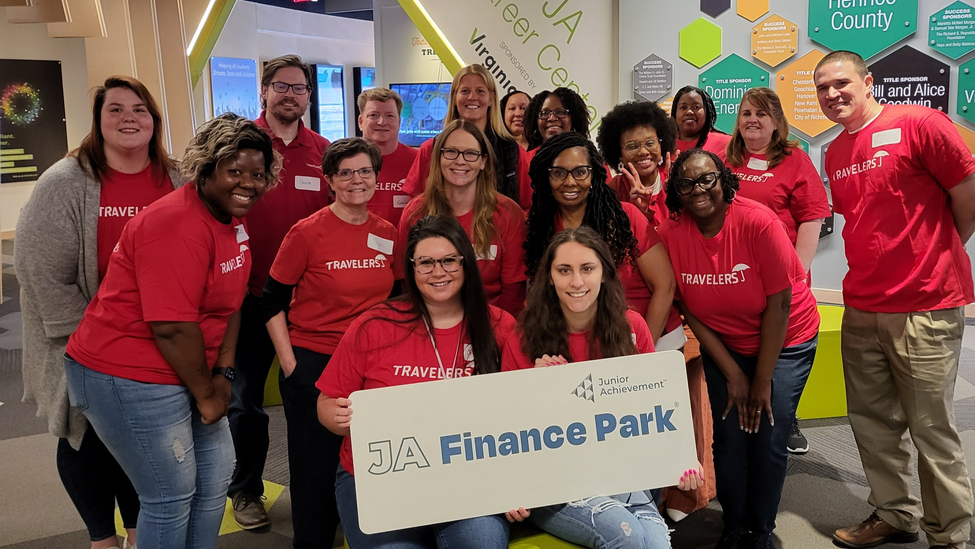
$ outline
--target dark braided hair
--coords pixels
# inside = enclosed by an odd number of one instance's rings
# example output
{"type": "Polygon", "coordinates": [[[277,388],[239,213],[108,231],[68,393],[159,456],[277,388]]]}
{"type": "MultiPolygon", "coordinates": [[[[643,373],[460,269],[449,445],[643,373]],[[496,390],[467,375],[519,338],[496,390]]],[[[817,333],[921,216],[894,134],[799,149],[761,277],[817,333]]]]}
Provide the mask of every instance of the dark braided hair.
{"type": "Polygon", "coordinates": [[[676,122],[678,105],[680,99],[684,94],[693,92],[698,94],[703,100],[705,111],[705,122],[699,134],[695,148],[702,148],[704,145],[710,132],[725,133],[714,127],[717,116],[716,109],[713,101],[707,92],[700,88],[692,86],[685,86],[678,91],[674,98],[671,108],[671,116],[676,122]]]}
{"type": "Polygon", "coordinates": [[[540,264],[541,259],[555,232],[555,220],[560,211],[549,181],[549,171],[558,155],[568,149],[578,147],[586,149],[592,171],[590,188],[586,202],[582,224],[595,230],[610,247],[614,263],[618,267],[629,261],[635,264],[638,255],[637,240],[632,231],[630,221],[614,191],[607,184],[607,173],[601,156],[593,143],[583,135],[574,131],[559,134],[544,142],[532,159],[529,170],[533,190],[532,203],[528,216],[527,238],[524,244],[526,271],[529,278],[533,278],[540,264]]]}
{"type": "Polygon", "coordinates": [[[666,205],[672,219],[680,219],[683,208],[679,195],[676,189],[676,182],[685,176],[685,163],[694,156],[703,155],[710,158],[719,172],[719,180],[723,193],[723,197],[726,204],[732,203],[739,188],[739,177],[732,172],[715,153],[698,148],[694,148],[683,152],[673,161],[670,174],[667,180],[666,197],[666,205]]]}
{"type": "Polygon", "coordinates": [[[528,142],[528,151],[537,148],[542,144],[543,138],[538,128],[538,114],[542,109],[542,104],[551,95],[555,95],[560,101],[565,109],[569,110],[572,131],[582,134],[586,139],[590,137],[588,108],[579,94],[565,87],[560,87],[552,91],[545,90],[535,95],[530,102],[525,114],[524,129],[524,135],[528,142]]]}

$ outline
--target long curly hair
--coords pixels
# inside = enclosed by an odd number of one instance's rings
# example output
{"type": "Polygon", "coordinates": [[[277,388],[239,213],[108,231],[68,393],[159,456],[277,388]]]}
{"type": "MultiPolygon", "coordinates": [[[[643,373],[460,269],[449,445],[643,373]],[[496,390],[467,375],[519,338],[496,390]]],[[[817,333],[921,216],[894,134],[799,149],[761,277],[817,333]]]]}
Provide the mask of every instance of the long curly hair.
{"type": "Polygon", "coordinates": [[[180,165],[180,172],[187,181],[200,182],[211,175],[219,162],[236,154],[239,150],[250,149],[262,152],[267,181],[266,190],[270,192],[278,183],[283,160],[282,155],[273,149],[271,137],[251,120],[229,113],[225,113],[208,121],[199,127],[196,134],[189,142],[180,165]]]}
{"type": "Polygon", "coordinates": [[[529,289],[527,296],[527,305],[519,317],[522,352],[533,361],[545,354],[562,355],[569,361],[616,357],[636,354],[637,350],[631,335],[632,331],[625,315],[627,304],[624,290],[608,245],[595,231],[588,227],[564,230],[554,237],[542,256],[540,267],[529,289]],[[590,357],[572,357],[569,349],[568,338],[568,325],[552,280],[551,270],[556,253],[560,246],[570,242],[576,242],[594,251],[602,266],[602,281],[596,303],[597,310],[591,329],[586,332],[590,357]]]}
{"type": "Polygon", "coordinates": [[[528,142],[528,150],[535,149],[542,144],[543,138],[538,127],[538,114],[542,109],[542,105],[549,96],[554,95],[559,99],[565,109],[569,110],[569,115],[571,123],[571,130],[581,134],[588,139],[590,138],[590,118],[588,109],[584,101],[579,94],[568,88],[560,87],[552,91],[545,90],[535,95],[531,100],[525,113],[524,134],[528,142]]]}
{"type": "Polygon", "coordinates": [[[714,132],[723,134],[725,133],[714,127],[717,117],[716,109],[713,100],[707,92],[700,88],[692,86],[685,86],[676,93],[671,108],[671,116],[676,122],[677,116],[678,104],[681,98],[684,94],[693,92],[698,94],[702,99],[705,110],[705,121],[699,134],[695,148],[702,148],[707,140],[709,133],[714,132]]]}
{"type": "Polygon", "coordinates": [[[555,236],[555,221],[559,211],[559,206],[555,198],[549,178],[549,171],[558,155],[567,149],[578,147],[584,148],[588,154],[591,170],[591,185],[586,202],[582,224],[595,230],[609,246],[614,264],[619,267],[627,261],[635,263],[638,254],[637,241],[632,232],[630,221],[614,191],[607,185],[607,173],[601,156],[593,143],[582,134],[574,132],[566,132],[550,138],[538,150],[530,164],[529,173],[533,190],[531,207],[528,215],[527,238],[524,245],[526,272],[530,278],[534,277],[550,240],[555,236]]]}
{"type": "MultiPolygon", "coordinates": [[[[773,168],[782,163],[787,155],[791,155],[793,150],[800,145],[798,139],[789,139],[790,127],[784,113],[780,99],[775,92],[765,87],[747,89],[741,100],[741,105],[747,100],[758,109],[766,112],[772,118],[775,127],[765,154],[769,169],[773,168]]],[[[732,137],[727,147],[726,161],[729,166],[740,166],[745,163],[746,147],[739,126],[741,115],[741,109],[739,108],[732,137]]]]}
{"type": "Polygon", "coordinates": [[[685,176],[685,164],[692,157],[702,155],[709,157],[716,167],[719,173],[719,180],[723,193],[723,197],[726,204],[732,203],[739,188],[739,178],[721,160],[716,154],[699,148],[695,148],[681,153],[672,164],[671,171],[667,180],[666,197],[666,204],[672,219],[680,219],[683,207],[676,189],[676,182],[685,176]]]}
{"type": "Polygon", "coordinates": [[[621,163],[622,155],[621,138],[622,134],[635,127],[652,127],[656,133],[661,146],[661,157],[676,150],[677,128],[675,121],[654,102],[639,101],[629,101],[617,105],[601,119],[596,141],[607,163],[611,166],[616,166],[621,163]]]}

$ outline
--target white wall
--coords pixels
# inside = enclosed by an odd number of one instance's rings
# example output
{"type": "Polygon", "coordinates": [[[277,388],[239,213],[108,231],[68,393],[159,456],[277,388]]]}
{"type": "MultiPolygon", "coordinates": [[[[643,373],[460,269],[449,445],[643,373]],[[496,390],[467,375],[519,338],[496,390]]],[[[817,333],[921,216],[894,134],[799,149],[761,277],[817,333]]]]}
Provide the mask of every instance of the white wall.
{"type": "MultiPolygon", "coordinates": [[[[85,42],[83,38],[52,38],[48,36],[46,24],[13,24],[7,22],[5,10],[0,10],[0,58],[9,59],[61,60],[66,117],[67,136],[69,149],[77,147],[90,129],[91,121],[87,77],[85,42]]],[[[36,182],[18,182],[0,184],[0,231],[7,231],[15,228],[20,209],[29,197],[36,182]]]]}
{"type": "Polygon", "coordinates": [[[452,80],[452,76],[436,55],[430,55],[431,46],[425,44],[423,36],[396,0],[373,0],[373,14],[375,26],[375,54],[377,73],[377,84],[386,87],[393,83],[448,82],[452,80]]]}

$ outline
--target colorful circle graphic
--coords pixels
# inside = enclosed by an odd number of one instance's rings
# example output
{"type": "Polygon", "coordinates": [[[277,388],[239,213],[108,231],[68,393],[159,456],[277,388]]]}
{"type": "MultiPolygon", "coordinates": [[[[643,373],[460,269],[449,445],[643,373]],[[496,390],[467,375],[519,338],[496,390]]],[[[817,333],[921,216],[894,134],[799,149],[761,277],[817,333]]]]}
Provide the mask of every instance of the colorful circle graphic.
{"type": "Polygon", "coordinates": [[[36,120],[42,110],[39,93],[28,83],[9,84],[0,95],[0,115],[15,125],[27,125],[36,120]]]}

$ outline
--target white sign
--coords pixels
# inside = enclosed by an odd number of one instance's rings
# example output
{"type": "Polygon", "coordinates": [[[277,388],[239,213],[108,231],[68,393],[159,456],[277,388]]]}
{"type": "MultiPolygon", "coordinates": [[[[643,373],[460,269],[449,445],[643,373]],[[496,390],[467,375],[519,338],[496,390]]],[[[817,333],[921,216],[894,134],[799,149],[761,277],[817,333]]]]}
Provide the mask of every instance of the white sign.
{"type": "Polygon", "coordinates": [[[359,391],[350,396],[354,412],[351,425],[359,522],[363,533],[374,533],[500,513],[519,507],[530,508],[572,501],[590,496],[618,494],[676,484],[683,472],[697,466],[697,461],[684,358],[679,351],[669,351],[541,368],[359,391]]]}

